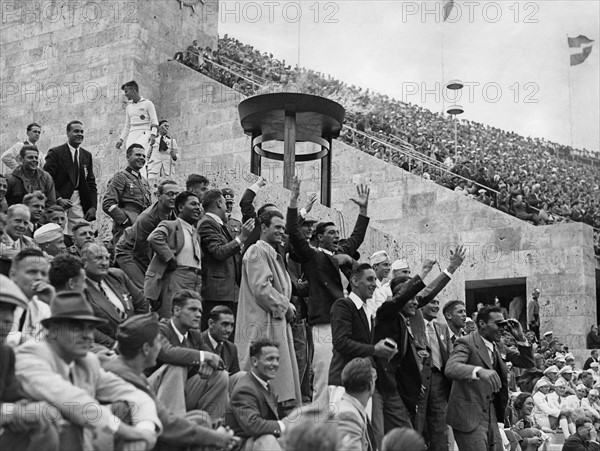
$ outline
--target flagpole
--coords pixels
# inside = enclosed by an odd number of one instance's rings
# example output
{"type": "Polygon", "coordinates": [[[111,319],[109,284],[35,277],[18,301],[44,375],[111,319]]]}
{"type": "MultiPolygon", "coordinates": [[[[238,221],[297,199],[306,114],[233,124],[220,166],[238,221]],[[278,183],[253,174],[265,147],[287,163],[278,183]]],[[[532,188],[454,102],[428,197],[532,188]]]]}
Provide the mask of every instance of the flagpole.
{"type": "Polygon", "coordinates": [[[572,97],[571,74],[571,68],[570,70],[571,65],[570,48],[568,44],[568,34],[566,34],[567,38],[568,62],[568,87],[569,93],[568,91],[569,97],[569,117],[570,139],[570,144],[573,148],[573,130],[572,107],[572,97]]]}

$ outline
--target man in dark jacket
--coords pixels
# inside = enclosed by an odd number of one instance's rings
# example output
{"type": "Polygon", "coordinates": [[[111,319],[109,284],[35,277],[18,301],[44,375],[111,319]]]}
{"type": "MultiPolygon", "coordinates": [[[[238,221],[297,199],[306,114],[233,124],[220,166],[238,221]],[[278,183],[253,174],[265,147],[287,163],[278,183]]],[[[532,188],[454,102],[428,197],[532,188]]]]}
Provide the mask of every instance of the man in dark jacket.
{"type": "Polygon", "coordinates": [[[590,419],[586,417],[580,417],[575,420],[576,433],[567,438],[563,446],[562,451],[596,451],[600,450],[600,445],[597,440],[598,440],[597,433],[590,419]]]}

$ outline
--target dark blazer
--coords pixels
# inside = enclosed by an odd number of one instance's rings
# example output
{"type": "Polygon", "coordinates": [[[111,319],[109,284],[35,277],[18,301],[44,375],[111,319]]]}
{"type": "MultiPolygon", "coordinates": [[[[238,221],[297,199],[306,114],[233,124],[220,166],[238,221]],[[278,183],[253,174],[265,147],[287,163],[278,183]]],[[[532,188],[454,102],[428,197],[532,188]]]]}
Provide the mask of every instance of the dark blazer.
{"type": "Polygon", "coordinates": [[[596,451],[600,450],[600,444],[584,440],[577,432],[565,440],[565,442],[561,451],[596,451]]]}
{"type": "MultiPolygon", "coordinates": [[[[303,240],[292,243],[295,254],[293,258],[301,263],[305,275],[309,283],[309,296],[307,300],[308,314],[308,325],[325,324],[331,323],[330,311],[335,301],[344,297],[342,284],[339,273],[340,268],[335,258],[311,246],[304,238],[303,240]]],[[[358,215],[354,229],[351,235],[339,248],[338,253],[352,256],[363,242],[369,222],[369,217],[358,215]]],[[[288,209],[286,228],[290,238],[298,232],[297,209],[288,209]]]]}
{"type": "Polygon", "coordinates": [[[25,397],[25,396],[21,388],[20,382],[15,375],[15,354],[13,348],[1,342],[0,347],[0,404],[6,402],[15,402],[25,397]]]}
{"type": "Polygon", "coordinates": [[[595,362],[597,362],[599,361],[591,356],[587,358],[583,366],[583,369],[584,371],[591,368],[591,364],[595,362]]]}
{"type": "MultiPolygon", "coordinates": [[[[69,200],[73,194],[76,182],[72,174],[73,161],[69,147],[67,143],[60,146],[52,148],[48,151],[43,169],[50,174],[54,182],[57,198],[69,200]]],[[[85,213],[90,208],[97,208],[97,188],[93,168],[93,161],[91,153],[79,146],[79,191],[82,208],[85,213]]]]}
{"type": "Polygon", "coordinates": [[[130,383],[153,398],[156,404],[157,412],[159,418],[163,426],[163,430],[158,440],[158,442],[170,447],[188,447],[192,445],[209,446],[213,446],[222,444],[219,440],[215,440],[214,433],[211,429],[198,425],[196,422],[188,420],[184,415],[177,415],[170,412],[166,406],[156,399],[155,394],[151,391],[147,378],[142,374],[138,374],[119,356],[110,360],[104,361],[102,365],[105,370],[113,373],[130,383]]]}
{"type": "Polygon", "coordinates": [[[446,421],[448,425],[457,430],[466,433],[474,431],[479,425],[481,419],[484,415],[490,399],[494,398],[494,406],[497,418],[503,420],[508,400],[508,386],[506,361],[511,361],[515,367],[530,368],[534,366],[532,346],[518,346],[518,351],[512,350],[496,343],[496,362],[492,363],[487,349],[480,334],[476,331],[459,339],[455,342],[453,351],[446,366],[445,375],[453,380],[450,396],[446,413],[446,421]],[[496,369],[500,378],[502,385],[500,392],[493,395],[490,385],[480,380],[472,380],[473,369],[478,366],[487,369],[496,369]]]}
{"type": "MultiPolygon", "coordinates": [[[[250,189],[246,189],[243,194],[241,198],[239,203],[242,214],[242,223],[245,223],[248,219],[253,219],[257,220],[257,213],[254,207],[253,203],[256,193],[250,189]]],[[[260,238],[260,227],[256,226],[244,244],[244,248],[242,254],[242,256],[245,252],[251,245],[256,243],[260,238]]]]}
{"type": "MultiPolygon", "coordinates": [[[[107,323],[96,326],[94,332],[94,339],[96,343],[112,348],[115,345],[118,326],[124,321],[118,311],[116,306],[101,292],[95,282],[86,279],[86,283],[84,291],[85,297],[92,307],[96,316],[107,320],[107,323]]],[[[137,314],[147,313],[149,310],[142,293],[122,270],[115,268],[110,268],[108,273],[104,280],[107,285],[115,292],[122,304],[127,318],[137,314]]]]}
{"type": "MultiPolygon", "coordinates": [[[[235,344],[227,340],[224,340],[221,352],[219,355],[223,361],[226,369],[230,375],[232,375],[240,371],[238,356],[237,351],[235,344]]],[[[208,350],[211,352],[216,353],[208,336],[209,332],[207,330],[201,333],[201,340],[203,348],[208,350]]]]}
{"type": "MultiPolygon", "coordinates": [[[[421,393],[421,375],[415,354],[412,350],[412,344],[419,345],[424,345],[422,341],[416,340],[415,332],[410,333],[400,312],[409,300],[415,297],[426,286],[418,275],[407,282],[403,290],[390,301],[385,301],[377,311],[374,338],[374,343],[387,337],[391,338],[397,343],[399,352],[390,360],[377,358],[376,365],[378,374],[377,387],[382,394],[397,392],[402,398],[409,411],[414,413],[421,393]]],[[[442,272],[429,286],[423,296],[418,297],[419,308],[429,303],[443,288],[451,279],[442,272]]],[[[419,322],[418,315],[415,319],[411,318],[411,324],[419,322]]],[[[421,314],[417,310],[417,315],[421,314]]]]}
{"type": "Polygon", "coordinates": [[[241,445],[241,450],[249,438],[256,438],[269,434],[278,437],[282,434],[279,423],[279,413],[277,409],[277,397],[265,389],[251,372],[247,372],[235,385],[228,408],[225,415],[225,422],[233,431],[236,436],[240,437],[245,441],[241,445]]]}
{"type": "Polygon", "coordinates": [[[348,297],[337,300],[333,305],[331,312],[332,335],[333,345],[333,355],[329,369],[329,377],[328,384],[342,386],[341,374],[346,364],[354,358],[359,357],[373,357],[374,351],[373,336],[368,323],[371,320],[366,315],[363,309],[358,310],[352,300],[348,297]]]}
{"type": "Polygon", "coordinates": [[[215,219],[208,215],[204,215],[199,224],[198,228],[202,253],[202,294],[204,300],[211,301],[237,302],[241,277],[241,247],[228,230],[226,225],[221,226],[215,219]]]}

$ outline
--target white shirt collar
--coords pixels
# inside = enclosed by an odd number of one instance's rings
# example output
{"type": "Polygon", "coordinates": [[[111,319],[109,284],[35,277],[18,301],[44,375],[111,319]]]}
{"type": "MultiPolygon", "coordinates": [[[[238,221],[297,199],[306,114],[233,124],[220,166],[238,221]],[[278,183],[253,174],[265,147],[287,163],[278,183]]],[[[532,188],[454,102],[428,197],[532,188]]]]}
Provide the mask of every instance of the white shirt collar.
{"type": "Polygon", "coordinates": [[[319,247],[318,250],[319,250],[328,255],[333,256],[334,254],[334,253],[324,248],[319,247]]]}
{"type": "Polygon", "coordinates": [[[357,309],[358,310],[359,310],[365,306],[367,306],[366,305],[360,297],[353,292],[351,292],[348,296],[349,299],[352,300],[357,309]]]}
{"type": "Polygon", "coordinates": [[[208,337],[211,344],[216,351],[216,349],[219,343],[215,340],[214,339],[210,333],[211,332],[207,332],[208,337]]]}
{"type": "Polygon", "coordinates": [[[175,325],[172,319],[170,321],[171,325],[175,332],[177,337],[178,337],[179,343],[181,343],[187,338],[188,334],[187,331],[183,336],[175,325]]]}
{"type": "Polygon", "coordinates": [[[221,218],[214,214],[215,213],[205,212],[205,215],[210,217],[214,219],[219,225],[223,226],[224,224],[221,218]]]}
{"type": "Polygon", "coordinates": [[[486,339],[483,336],[481,337],[483,341],[486,346],[486,347],[490,352],[494,352],[494,344],[486,339]]]}
{"type": "Polygon", "coordinates": [[[193,234],[194,229],[193,225],[182,219],[178,217],[177,219],[179,220],[182,225],[182,227],[188,231],[189,232],[193,234]]]}
{"type": "Polygon", "coordinates": [[[259,382],[265,389],[266,390],[268,391],[268,382],[264,380],[254,373],[254,371],[251,371],[251,373],[259,382]]]}

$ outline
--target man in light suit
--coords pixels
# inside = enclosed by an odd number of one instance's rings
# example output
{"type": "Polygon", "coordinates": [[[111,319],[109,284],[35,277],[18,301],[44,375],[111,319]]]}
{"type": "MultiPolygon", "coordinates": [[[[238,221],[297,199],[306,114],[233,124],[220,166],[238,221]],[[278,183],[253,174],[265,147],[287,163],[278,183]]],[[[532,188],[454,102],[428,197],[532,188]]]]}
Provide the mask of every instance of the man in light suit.
{"type": "MultiPolygon", "coordinates": [[[[204,311],[208,312],[217,305],[226,305],[236,314],[241,274],[241,250],[254,227],[254,220],[250,218],[242,228],[240,235],[233,237],[226,225],[227,217],[227,208],[224,196],[219,188],[207,191],[202,202],[205,213],[198,225],[202,251],[202,290],[204,311]]],[[[204,319],[201,327],[205,328],[208,320],[204,319]]]]}
{"type": "Polygon", "coordinates": [[[148,312],[148,305],[143,297],[142,293],[125,274],[122,270],[110,267],[110,254],[103,244],[92,243],[84,247],[82,251],[86,280],[84,293],[87,300],[92,307],[96,316],[105,319],[105,323],[97,326],[94,332],[94,341],[110,349],[115,347],[118,326],[128,318],[136,314],[148,312]]]}
{"type": "Polygon", "coordinates": [[[337,420],[339,441],[345,451],[372,451],[376,450],[375,440],[372,427],[368,418],[366,408],[368,402],[375,390],[376,370],[372,367],[371,360],[364,358],[354,358],[344,368],[341,375],[342,382],[345,392],[341,399],[335,403],[337,409],[335,416],[337,420]]]}
{"type": "Polygon", "coordinates": [[[81,147],[84,137],[84,129],[81,121],[72,121],[67,124],[67,134],[68,142],[63,145],[49,149],[43,169],[50,174],[54,182],[57,197],[56,203],[67,211],[68,217],[68,229],[67,234],[71,235],[72,226],[79,220],[92,221],[96,219],[97,199],[97,189],[93,166],[93,161],[91,153],[81,147]]]}
{"type": "Polygon", "coordinates": [[[62,433],[60,449],[98,449],[100,439],[121,440],[138,449],[148,450],[153,448],[162,428],[153,399],[145,393],[111,373],[107,373],[101,368],[97,356],[89,351],[93,342],[93,328],[105,321],[96,317],[81,293],[73,292],[63,292],[56,295],[51,304],[51,316],[43,320],[42,324],[46,331],[44,340],[31,340],[17,349],[16,374],[21,379],[23,390],[30,399],[48,402],[57,407],[63,417],[71,423],[71,427],[62,433]],[[106,403],[114,403],[118,401],[130,402],[137,407],[128,411],[133,427],[115,416],[106,403]]]}
{"type": "Polygon", "coordinates": [[[161,222],[148,237],[148,243],[155,253],[145,274],[144,293],[154,311],[158,311],[160,318],[167,318],[171,316],[171,300],[175,292],[185,289],[200,292],[202,284],[201,261],[201,249],[196,225],[201,215],[201,206],[198,197],[188,190],[177,195],[175,202],[175,209],[178,213],[178,218],[172,221],[166,220],[161,222]]]}
{"type": "Polygon", "coordinates": [[[272,392],[269,386],[269,381],[273,379],[279,367],[279,352],[277,344],[266,339],[261,339],[252,343],[250,347],[251,371],[247,372],[240,380],[233,391],[230,404],[225,415],[225,422],[242,441],[240,451],[277,451],[282,450],[278,440],[286,427],[285,421],[281,420],[278,410],[277,397],[272,392]]]}
{"type": "Polygon", "coordinates": [[[446,421],[453,429],[455,439],[460,451],[504,450],[498,429],[497,422],[502,421],[508,400],[508,388],[506,360],[512,362],[515,367],[530,368],[534,366],[533,350],[525,338],[520,324],[515,320],[505,321],[501,311],[498,307],[487,305],[478,312],[477,319],[478,330],[456,341],[451,355],[446,366],[445,373],[453,381],[446,414],[446,421]],[[517,342],[518,352],[500,345],[503,330],[509,330],[517,342]]]}

